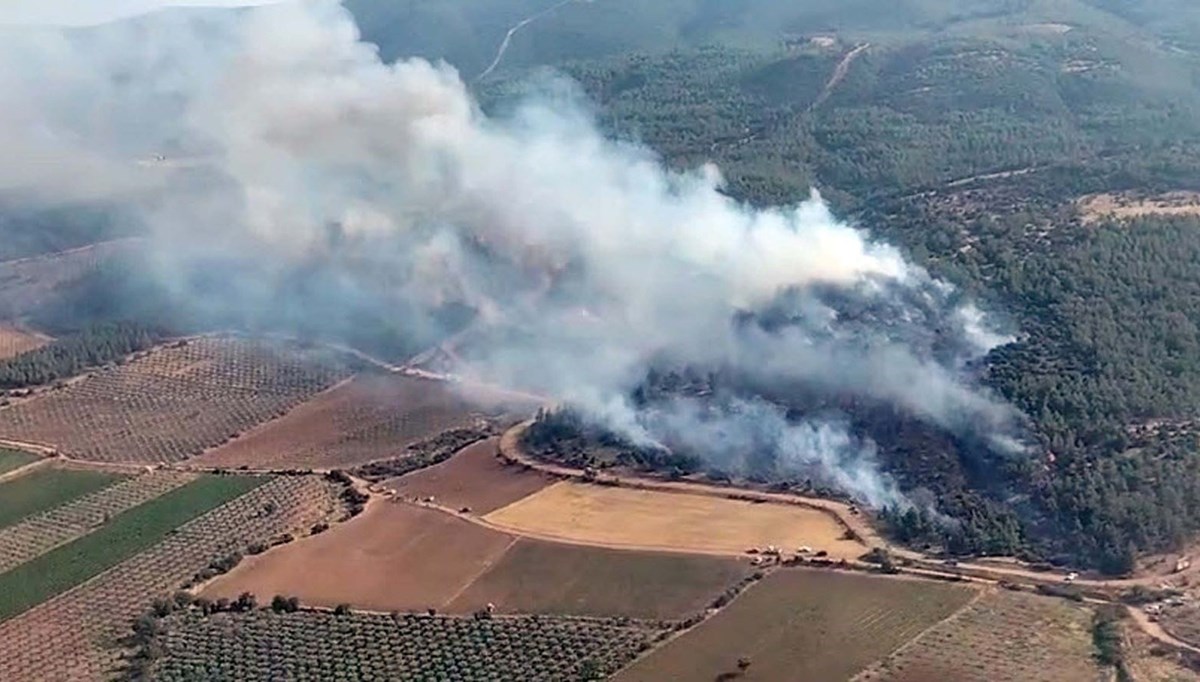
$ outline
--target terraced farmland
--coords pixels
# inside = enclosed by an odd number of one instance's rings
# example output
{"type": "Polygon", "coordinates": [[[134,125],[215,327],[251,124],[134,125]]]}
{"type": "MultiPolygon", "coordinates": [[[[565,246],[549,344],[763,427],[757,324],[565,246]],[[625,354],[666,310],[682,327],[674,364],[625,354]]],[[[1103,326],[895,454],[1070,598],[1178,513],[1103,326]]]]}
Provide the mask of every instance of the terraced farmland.
{"type": "Polygon", "coordinates": [[[74,501],[30,517],[14,525],[0,530],[0,573],[7,571],[60,545],[89,533],[118,514],[194,480],[197,475],[181,472],[159,471],[137,476],[84,496],[74,501]]]}
{"type": "Polygon", "coordinates": [[[317,477],[280,477],[180,527],[160,543],[105,572],[90,581],[0,624],[0,679],[10,682],[42,682],[46,680],[108,678],[124,652],[112,644],[127,633],[130,622],[146,610],[153,599],[168,596],[210,563],[244,550],[250,545],[284,533],[300,534],[316,523],[331,520],[345,511],[337,497],[339,488],[317,477]]]}
{"type": "Polygon", "coordinates": [[[194,456],[260,423],[276,417],[349,374],[346,364],[328,353],[282,343],[231,338],[205,338],[158,349],[123,365],[104,369],[66,387],[0,410],[0,437],[52,446],[74,458],[90,461],[148,463],[176,462],[194,456]]]}
{"type": "Polygon", "coordinates": [[[854,682],[925,682],[929,680],[953,680],[963,682],[1091,682],[1105,678],[1094,660],[1091,627],[1093,615],[1091,609],[1059,599],[996,589],[984,595],[959,613],[934,627],[873,667],[854,678],[854,682]]]}
{"type": "Polygon", "coordinates": [[[498,617],[489,619],[355,614],[338,615],[322,612],[275,613],[260,611],[203,617],[192,611],[166,618],[161,639],[163,655],[153,672],[154,679],[169,682],[203,679],[244,680],[453,680],[460,682],[519,679],[523,682],[599,679],[619,668],[665,629],[658,624],[538,617],[498,617]]]}
{"type": "MultiPolygon", "coordinates": [[[[897,580],[856,574],[788,569],[773,573],[749,589],[718,614],[630,667],[614,678],[618,682],[733,679],[752,681],[802,680],[825,681],[846,680],[873,661],[887,655],[926,628],[953,613],[969,601],[976,592],[969,587],[912,580],[897,580]],[[739,671],[739,658],[752,663],[745,671],[739,671]]],[[[922,678],[926,680],[958,680],[952,676],[922,678]]]]}

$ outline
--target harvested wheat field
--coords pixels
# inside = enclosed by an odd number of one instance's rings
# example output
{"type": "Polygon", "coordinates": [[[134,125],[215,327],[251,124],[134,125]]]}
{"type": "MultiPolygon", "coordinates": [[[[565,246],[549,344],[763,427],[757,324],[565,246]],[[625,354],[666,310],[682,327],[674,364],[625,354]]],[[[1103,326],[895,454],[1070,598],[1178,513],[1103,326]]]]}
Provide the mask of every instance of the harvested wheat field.
{"type": "Polygon", "coordinates": [[[0,410],[0,437],[55,447],[71,457],[91,461],[145,463],[178,462],[226,441],[238,433],[279,415],[350,374],[345,359],[333,353],[285,343],[234,338],[202,338],[155,349],[126,363],[101,370],[63,388],[0,410]]]}
{"type": "MultiPolygon", "coordinates": [[[[828,682],[844,681],[877,659],[887,655],[933,624],[953,614],[977,593],[965,586],[828,571],[787,569],[775,572],[751,587],[715,616],[641,660],[614,678],[617,682],[734,679],[752,681],[805,680],[828,682]],[[739,658],[751,662],[742,675],[737,675],[739,658]]],[[[925,678],[926,682],[959,679],[950,676],[925,678]]]]}
{"type": "Polygon", "coordinates": [[[655,620],[680,619],[702,612],[723,592],[746,577],[751,569],[749,561],[730,558],[596,548],[522,539],[446,608],[449,612],[471,613],[492,603],[500,613],[533,613],[590,616],[620,616],[655,620]]]}
{"type": "Polygon", "coordinates": [[[0,359],[10,358],[38,348],[53,340],[46,336],[4,325],[0,325],[0,359]]]}
{"type": "Polygon", "coordinates": [[[499,438],[490,438],[466,447],[446,462],[386,481],[382,485],[406,497],[425,498],[432,497],[440,505],[455,509],[469,509],[472,513],[486,514],[530,495],[553,483],[554,479],[545,474],[512,464],[496,456],[499,438]]]}
{"type": "Polygon", "coordinates": [[[1093,682],[1104,677],[1095,662],[1091,628],[1093,612],[1087,607],[1060,599],[994,588],[951,618],[931,629],[876,665],[855,678],[855,682],[926,682],[930,680],[954,680],[958,682],[1093,682]]]}
{"type": "Polygon", "coordinates": [[[722,497],[655,491],[562,481],[487,515],[485,519],[498,527],[535,537],[606,546],[738,555],[750,548],[762,548],[772,545],[791,551],[803,545],[828,552],[832,558],[857,558],[867,550],[862,543],[845,537],[846,530],[830,515],[821,511],[793,505],[749,502],[722,497]]]}
{"type": "Polygon", "coordinates": [[[196,464],[215,467],[290,468],[333,468],[348,467],[402,455],[407,445],[449,429],[471,425],[482,417],[444,382],[395,374],[358,376],[299,406],[282,418],[263,425],[197,459],[196,464]]]}
{"type": "Polygon", "coordinates": [[[506,552],[517,539],[431,509],[401,503],[380,501],[369,506],[362,514],[323,533],[275,549],[263,555],[248,558],[234,570],[210,584],[202,593],[209,597],[235,597],[247,591],[266,601],[278,594],[295,596],[308,605],[335,606],[342,603],[374,610],[417,610],[440,607],[453,599],[506,552]]]}

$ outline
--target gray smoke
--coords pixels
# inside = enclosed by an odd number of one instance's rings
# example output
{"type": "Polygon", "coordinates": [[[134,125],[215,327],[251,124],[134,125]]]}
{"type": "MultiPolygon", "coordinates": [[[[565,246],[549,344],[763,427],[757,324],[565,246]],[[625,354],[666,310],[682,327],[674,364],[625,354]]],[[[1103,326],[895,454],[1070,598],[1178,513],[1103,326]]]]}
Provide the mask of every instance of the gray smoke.
{"type": "Polygon", "coordinates": [[[1008,450],[1018,414],[964,378],[970,364],[1005,339],[989,328],[983,315],[949,287],[834,216],[816,193],[798,206],[757,211],[723,196],[718,168],[671,173],[650,150],[603,137],[570,84],[556,83],[551,96],[531,97],[503,118],[486,118],[453,68],[417,59],[384,64],[339,4],[317,1],[230,11],[174,11],[84,30],[49,28],[8,32],[0,48],[0,192],[53,201],[102,199],[136,209],[151,237],[147,267],[198,308],[238,308],[248,316],[270,305],[290,308],[310,327],[345,323],[336,313],[348,300],[369,305],[424,333],[437,326],[434,310],[463,303],[478,312],[457,372],[576,404],[635,441],[681,443],[733,469],[740,454],[770,448],[781,471],[822,471],[826,480],[876,505],[901,500],[893,482],[879,472],[871,442],[853,437],[836,414],[797,422],[763,400],[682,401],[648,411],[628,398],[651,366],[724,367],[761,381],[796,384],[870,398],[957,433],[975,433],[1008,450]],[[322,279],[280,299],[281,284],[315,262],[322,279]],[[183,274],[215,267],[225,293],[207,295],[183,274]]]}

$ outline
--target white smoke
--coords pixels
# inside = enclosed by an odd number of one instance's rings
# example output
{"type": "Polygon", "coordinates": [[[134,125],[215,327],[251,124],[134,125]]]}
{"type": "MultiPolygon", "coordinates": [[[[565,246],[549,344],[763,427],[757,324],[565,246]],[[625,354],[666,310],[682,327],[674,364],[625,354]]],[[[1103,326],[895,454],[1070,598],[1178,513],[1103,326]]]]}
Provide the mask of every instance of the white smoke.
{"type": "Polygon", "coordinates": [[[204,256],[236,256],[241,269],[229,277],[245,284],[236,300],[204,301],[205,305],[252,305],[290,265],[330,251],[331,224],[339,227],[335,253],[347,279],[378,272],[373,300],[414,310],[463,301],[482,313],[476,342],[464,351],[467,373],[577,404],[632,436],[700,443],[715,432],[768,434],[784,468],[820,466],[837,485],[879,505],[899,495],[876,468],[870,443],[853,438],[835,421],[792,424],[764,404],[744,403],[705,420],[685,408],[649,419],[627,397],[653,363],[730,367],[745,373],[870,397],[952,430],[979,430],[999,440],[1017,418],[1012,409],[960,380],[961,354],[949,363],[885,326],[849,334],[836,307],[810,292],[837,291],[868,301],[893,301],[899,291],[923,304],[891,303],[896,325],[915,329],[920,306],[937,310],[973,342],[966,355],[977,358],[1001,340],[972,307],[953,307],[951,289],[909,264],[893,249],[836,219],[817,194],[798,206],[758,211],[722,195],[717,168],[671,173],[646,149],[604,138],[582,107],[558,98],[532,98],[503,120],[485,117],[453,68],[417,59],[384,64],[339,4],[317,1],[221,13],[164,14],[78,33],[59,29],[10,33],[0,48],[0,189],[42,197],[115,199],[138,206],[154,238],[153,260],[175,290],[187,288],[170,277],[204,256]],[[735,315],[769,306],[790,291],[803,322],[774,330],[734,325],[735,315]]]}

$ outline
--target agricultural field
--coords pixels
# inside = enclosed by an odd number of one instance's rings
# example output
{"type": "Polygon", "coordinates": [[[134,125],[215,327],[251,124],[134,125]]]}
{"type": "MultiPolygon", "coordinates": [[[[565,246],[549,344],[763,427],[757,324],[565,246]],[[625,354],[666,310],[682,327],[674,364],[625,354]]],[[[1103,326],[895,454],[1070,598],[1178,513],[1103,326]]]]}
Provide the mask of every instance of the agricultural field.
{"type": "Polygon", "coordinates": [[[954,680],[964,682],[1091,682],[1104,678],[1093,656],[1092,626],[1093,612],[1090,608],[1060,599],[994,588],[958,613],[921,635],[855,678],[853,682],[925,682],[929,680],[954,680]]]}
{"type": "Polygon", "coordinates": [[[608,546],[740,555],[750,548],[772,545],[789,550],[804,546],[827,552],[831,558],[855,559],[867,550],[861,542],[847,537],[845,529],[829,514],[800,506],[752,502],[712,496],[655,491],[571,482],[560,482],[485,516],[487,521],[501,528],[537,537],[608,546]]]}
{"type": "Polygon", "coordinates": [[[119,255],[133,252],[137,244],[135,240],[117,240],[46,255],[0,262],[0,319],[17,319],[56,298],[63,286],[78,279],[102,263],[119,255]]]}
{"type": "Polygon", "coordinates": [[[83,536],[106,523],[113,517],[194,480],[197,475],[183,472],[157,471],[129,478],[33,516],[6,528],[0,529],[0,574],[67,542],[83,536]]]}
{"type": "Polygon", "coordinates": [[[751,569],[749,561],[730,558],[604,549],[521,539],[444,609],[449,612],[470,613],[493,604],[499,613],[529,613],[595,616],[619,616],[656,620],[681,619],[701,613],[723,592],[746,578],[751,569]]]}
{"type": "Polygon", "coordinates": [[[330,353],[277,342],[227,338],[202,338],[159,348],[121,365],[104,368],[59,390],[46,392],[33,399],[0,410],[0,437],[52,446],[75,459],[105,462],[156,463],[181,461],[219,444],[260,423],[279,416],[350,374],[345,362],[330,353]]]}
{"type": "Polygon", "coordinates": [[[202,456],[196,462],[205,466],[267,468],[343,468],[402,455],[407,446],[449,429],[472,426],[480,421],[484,414],[458,396],[444,382],[393,374],[372,374],[359,376],[299,406],[282,418],[265,424],[237,439],[202,456]]]}
{"type": "Polygon", "coordinates": [[[486,514],[530,495],[553,483],[555,479],[535,470],[526,470],[496,456],[499,438],[490,438],[464,448],[448,461],[399,477],[384,481],[382,485],[407,498],[434,498],[438,504],[454,509],[470,509],[472,513],[486,514]]]}
{"type": "Polygon", "coordinates": [[[493,680],[549,681],[554,680],[601,679],[634,658],[638,651],[666,632],[662,624],[540,617],[496,617],[487,619],[417,616],[395,616],[352,613],[340,615],[312,610],[283,614],[264,611],[203,616],[191,610],[164,618],[156,643],[161,647],[161,656],[151,669],[153,679],[168,682],[203,679],[242,680],[282,679],[295,680],[454,680],[462,682],[493,680]]]}
{"type": "Polygon", "coordinates": [[[122,562],[85,583],[0,624],[0,678],[8,682],[38,682],[55,679],[94,679],[111,677],[125,650],[112,644],[129,633],[130,622],[146,611],[153,599],[169,596],[213,563],[240,554],[253,544],[285,533],[303,534],[316,523],[333,521],[346,511],[337,496],[342,488],[314,476],[286,476],[273,478],[247,493],[175,529],[156,545],[122,562]]]}
{"type": "Polygon", "coordinates": [[[212,598],[234,598],[247,591],[266,601],[278,594],[296,596],[305,604],[331,607],[343,603],[379,611],[437,609],[452,600],[502,556],[517,539],[434,510],[400,503],[380,501],[369,506],[362,514],[319,535],[305,539],[252,558],[207,586],[202,595],[212,598]]]}
{"type": "Polygon", "coordinates": [[[45,336],[22,330],[11,326],[0,324],[0,360],[10,358],[40,347],[52,340],[45,336]]]}
{"type": "Polygon", "coordinates": [[[204,476],[119,514],[97,529],[0,574],[0,620],[10,618],[85,581],[160,541],[178,526],[233,499],[266,481],[250,477],[204,476]]]}
{"type": "Polygon", "coordinates": [[[0,475],[7,473],[38,461],[40,457],[27,452],[0,447],[0,475]]]}
{"type": "Polygon", "coordinates": [[[0,528],[4,528],[31,516],[54,508],[70,501],[114,484],[124,479],[125,475],[108,472],[57,467],[44,467],[0,484],[0,528]]]}
{"type": "MultiPolygon", "coordinates": [[[[846,679],[968,603],[976,591],[965,586],[804,569],[785,569],[773,573],[747,590],[715,616],[631,666],[614,678],[619,682],[716,679],[837,681],[846,679]],[[739,676],[739,658],[750,663],[739,676]]],[[[934,676],[923,680],[954,680],[958,678],[934,676]]]]}

